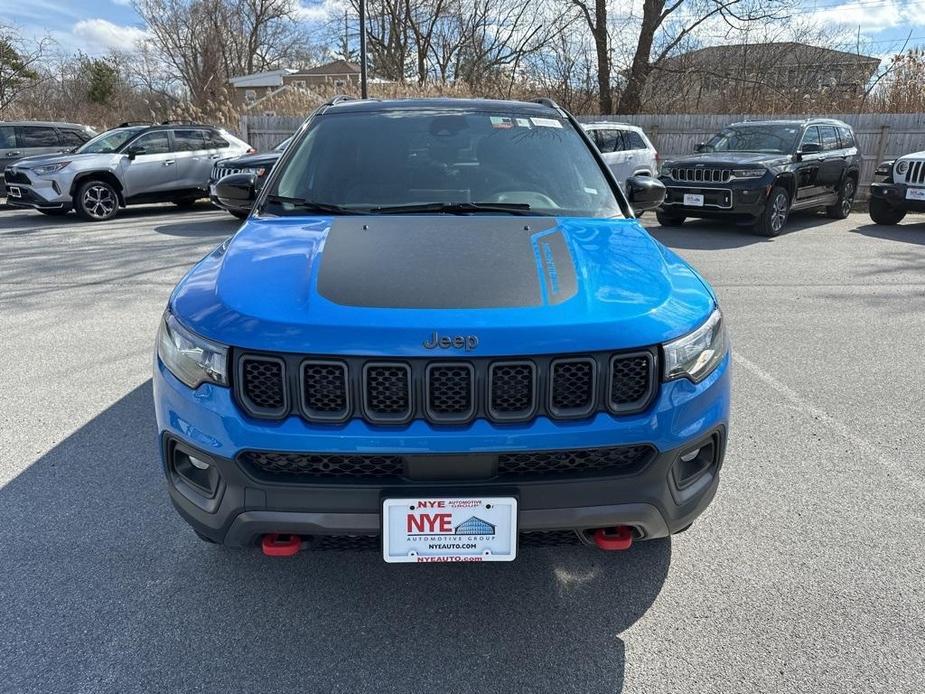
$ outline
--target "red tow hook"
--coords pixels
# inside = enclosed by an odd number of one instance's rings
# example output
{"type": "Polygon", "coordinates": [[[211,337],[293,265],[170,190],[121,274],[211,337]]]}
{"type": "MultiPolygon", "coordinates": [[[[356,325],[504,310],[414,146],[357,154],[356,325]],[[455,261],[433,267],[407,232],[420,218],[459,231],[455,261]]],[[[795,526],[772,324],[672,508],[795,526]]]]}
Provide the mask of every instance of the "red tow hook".
{"type": "Polygon", "coordinates": [[[618,526],[614,528],[603,528],[597,529],[594,533],[594,539],[595,543],[599,549],[609,551],[625,550],[630,548],[632,544],[632,529],[627,526],[618,526]]]}
{"type": "Polygon", "coordinates": [[[263,535],[261,542],[262,553],[267,556],[280,557],[286,557],[293,556],[299,552],[301,548],[301,539],[299,535],[281,534],[274,533],[263,535]]]}

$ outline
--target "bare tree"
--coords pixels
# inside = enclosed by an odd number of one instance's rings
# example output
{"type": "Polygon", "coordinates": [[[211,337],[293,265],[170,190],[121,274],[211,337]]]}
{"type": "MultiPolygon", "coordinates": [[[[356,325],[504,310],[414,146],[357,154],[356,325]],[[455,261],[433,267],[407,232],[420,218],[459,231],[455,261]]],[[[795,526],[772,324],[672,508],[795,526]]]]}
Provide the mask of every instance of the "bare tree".
{"type": "Polygon", "coordinates": [[[742,30],[750,24],[766,21],[779,21],[787,16],[793,0],[643,0],[643,14],[636,46],[630,67],[626,86],[622,93],[617,112],[631,114],[639,112],[646,83],[653,68],[663,62],[686,39],[694,34],[704,25],[716,21],[723,25],[742,30]],[[662,33],[661,42],[654,58],[653,50],[658,32],[662,33]]]}
{"type": "Polygon", "coordinates": [[[6,111],[19,96],[37,86],[44,79],[40,69],[43,62],[48,56],[53,43],[52,39],[46,36],[33,41],[25,40],[15,27],[0,24],[0,116],[4,115],[6,111]]]}
{"type": "Polygon", "coordinates": [[[296,20],[296,0],[135,0],[133,6],[146,22],[151,37],[149,41],[172,76],[184,86],[194,104],[201,105],[223,93],[228,77],[264,70],[289,62],[302,48],[304,37],[296,20]]]}
{"type": "Polygon", "coordinates": [[[598,90],[599,110],[602,115],[612,113],[613,107],[611,76],[611,60],[608,27],[608,15],[607,0],[569,0],[573,6],[577,8],[591,32],[594,42],[597,61],[598,90]]]}

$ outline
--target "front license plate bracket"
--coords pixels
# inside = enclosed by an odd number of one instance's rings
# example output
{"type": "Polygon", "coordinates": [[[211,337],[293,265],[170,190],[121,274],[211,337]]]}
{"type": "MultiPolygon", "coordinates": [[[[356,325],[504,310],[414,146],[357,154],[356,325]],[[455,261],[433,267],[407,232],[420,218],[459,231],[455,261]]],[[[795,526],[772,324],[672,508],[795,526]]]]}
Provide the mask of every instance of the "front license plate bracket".
{"type": "Polygon", "coordinates": [[[382,534],[383,558],[388,563],[424,563],[457,562],[512,561],[517,557],[517,499],[513,497],[443,497],[431,496],[382,500],[382,534]]]}

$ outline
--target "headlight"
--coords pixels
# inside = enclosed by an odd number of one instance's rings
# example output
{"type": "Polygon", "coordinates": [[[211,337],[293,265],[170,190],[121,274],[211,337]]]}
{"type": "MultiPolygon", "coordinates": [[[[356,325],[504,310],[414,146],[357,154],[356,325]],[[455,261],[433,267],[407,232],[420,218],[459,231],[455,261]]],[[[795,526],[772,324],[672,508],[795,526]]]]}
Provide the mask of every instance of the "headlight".
{"type": "Polygon", "coordinates": [[[670,163],[663,163],[660,170],[660,175],[665,176],[670,176],[672,167],[670,163]]]}
{"type": "Polygon", "coordinates": [[[895,166],[897,172],[904,175],[907,170],[909,165],[908,161],[902,160],[897,162],[895,166]]]}
{"type": "Polygon", "coordinates": [[[720,310],[716,308],[706,322],[694,331],[663,346],[666,364],[666,380],[681,378],[687,378],[696,383],[700,381],[715,369],[726,353],[725,331],[720,310]]]}
{"type": "Polygon", "coordinates": [[[195,388],[204,382],[227,385],[227,347],[214,343],[194,334],[182,327],[172,314],[165,313],[158,332],[157,341],[157,355],[170,372],[190,388],[195,388]]]}
{"type": "Polygon", "coordinates": [[[68,166],[72,162],[68,161],[61,162],[40,166],[32,169],[35,174],[41,176],[49,175],[57,172],[68,166]]]}
{"type": "Polygon", "coordinates": [[[742,179],[759,178],[765,175],[767,170],[763,168],[757,168],[753,169],[736,169],[732,171],[732,174],[735,179],[742,179]]]}
{"type": "Polygon", "coordinates": [[[892,169],[894,161],[890,160],[881,163],[875,170],[875,175],[884,176],[889,175],[892,169]]]}

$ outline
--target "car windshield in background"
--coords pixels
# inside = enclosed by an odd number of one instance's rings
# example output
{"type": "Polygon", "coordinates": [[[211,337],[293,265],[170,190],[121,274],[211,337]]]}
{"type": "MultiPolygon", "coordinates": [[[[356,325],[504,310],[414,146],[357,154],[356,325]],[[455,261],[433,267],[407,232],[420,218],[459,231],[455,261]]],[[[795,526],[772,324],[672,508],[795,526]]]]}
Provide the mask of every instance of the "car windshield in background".
{"type": "Polygon", "coordinates": [[[113,153],[117,151],[130,139],[140,132],[143,128],[122,128],[108,131],[88,141],[76,150],[77,153],[113,153]]]}
{"type": "Polygon", "coordinates": [[[739,151],[744,152],[775,153],[783,154],[792,152],[800,130],[797,125],[754,125],[750,126],[739,126],[728,128],[713,137],[706,143],[708,151],[723,152],[739,151]]]}
{"type": "Polygon", "coordinates": [[[529,214],[598,217],[619,217],[622,212],[606,178],[584,141],[568,122],[554,117],[539,117],[506,112],[421,109],[325,114],[315,119],[268,196],[267,207],[276,213],[336,213],[442,213],[529,214]]]}

